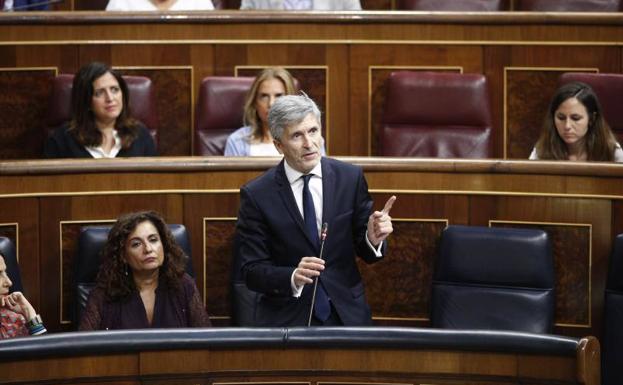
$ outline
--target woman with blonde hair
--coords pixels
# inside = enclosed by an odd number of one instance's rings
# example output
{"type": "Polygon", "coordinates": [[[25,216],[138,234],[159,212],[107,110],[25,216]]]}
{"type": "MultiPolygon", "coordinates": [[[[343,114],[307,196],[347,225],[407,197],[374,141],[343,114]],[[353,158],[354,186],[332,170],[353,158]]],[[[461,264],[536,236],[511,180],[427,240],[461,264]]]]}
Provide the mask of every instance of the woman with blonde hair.
{"type": "Polygon", "coordinates": [[[256,77],[245,99],[243,119],[245,126],[235,131],[228,137],[224,153],[225,156],[241,156],[280,155],[274,146],[268,123],[268,111],[278,97],[285,95],[293,95],[296,91],[293,77],[286,69],[279,67],[272,67],[262,70],[256,77]]]}

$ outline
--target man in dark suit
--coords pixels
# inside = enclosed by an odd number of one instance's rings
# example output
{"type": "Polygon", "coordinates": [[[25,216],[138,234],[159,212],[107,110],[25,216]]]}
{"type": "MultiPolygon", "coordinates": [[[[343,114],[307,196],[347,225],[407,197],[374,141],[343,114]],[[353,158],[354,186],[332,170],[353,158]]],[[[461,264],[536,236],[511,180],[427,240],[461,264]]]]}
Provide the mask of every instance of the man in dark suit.
{"type": "Polygon", "coordinates": [[[389,211],[396,197],[390,198],[382,211],[372,212],[372,202],[361,168],[329,158],[321,158],[320,151],[322,141],[319,110],[315,103],[304,94],[279,97],[269,111],[269,123],[275,146],[285,157],[280,164],[241,188],[241,201],[237,226],[238,254],[244,279],[249,289],[259,292],[255,312],[255,325],[262,326],[340,325],[372,325],[371,312],[366,300],[364,287],[355,259],[356,254],[370,264],[382,259],[385,246],[383,241],[393,231],[389,211]],[[323,248],[321,228],[325,223],[329,226],[323,248]]]}

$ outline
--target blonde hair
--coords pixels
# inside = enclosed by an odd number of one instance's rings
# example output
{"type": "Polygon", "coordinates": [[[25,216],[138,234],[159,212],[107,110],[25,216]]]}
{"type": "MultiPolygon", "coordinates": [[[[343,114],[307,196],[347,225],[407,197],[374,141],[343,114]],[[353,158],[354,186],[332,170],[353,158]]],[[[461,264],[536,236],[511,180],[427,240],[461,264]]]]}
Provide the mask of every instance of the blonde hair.
{"type": "Polygon", "coordinates": [[[262,130],[262,123],[258,115],[256,105],[257,92],[263,81],[270,79],[278,79],[283,83],[286,95],[291,95],[295,93],[296,89],[294,83],[294,79],[290,73],[285,69],[281,67],[271,67],[263,70],[257,75],[246,97],[244,105],[244,114],[243,118],[244,124],[251,127],[250,140],[262,140],[264,134],[262,130]]]}

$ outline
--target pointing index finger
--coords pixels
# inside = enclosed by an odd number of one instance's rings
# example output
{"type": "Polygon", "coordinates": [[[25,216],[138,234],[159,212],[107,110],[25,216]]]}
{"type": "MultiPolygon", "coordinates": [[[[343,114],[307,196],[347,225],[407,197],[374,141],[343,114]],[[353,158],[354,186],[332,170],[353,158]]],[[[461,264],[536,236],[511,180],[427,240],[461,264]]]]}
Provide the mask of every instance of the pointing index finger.
{"type": "Polygon", "coordinates": [[[384,215],[385,214],[389,214],[389,212],[391,209],[393,205],[396,200],[396,196],[392,195],[387,201],[382,211],[384,215]]]}

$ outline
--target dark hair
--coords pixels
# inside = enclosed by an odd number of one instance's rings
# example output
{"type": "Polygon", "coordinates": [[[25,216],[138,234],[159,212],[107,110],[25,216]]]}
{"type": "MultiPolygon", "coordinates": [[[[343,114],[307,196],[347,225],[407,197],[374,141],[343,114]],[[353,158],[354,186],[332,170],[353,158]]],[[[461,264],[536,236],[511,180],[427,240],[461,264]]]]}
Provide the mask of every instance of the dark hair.
{"type": "Polygon", "coordinates": [[[124,256],[127,239],[140,223],[148,221],[156,227],[163,246],[164,256],[164,261],[159,271],[159,282],[174,290],[179,290],[181,286],[181,278],[184,274],[185,254],[176,241],[161,215],[153,211],[144,211],[121,215],[113,226],[109,233],[107,241],[102,251],[101,256],[102,263],[97,276],[97,286],[102,289],[110,301],[114,301],[125,298],[136,289],[131,270],[127,265],[124,256]]]}
{"type": "Polygon", "coordinates": [[[81,67],[74,77],[72,91],[72,119],[70,125],[70,131],[74,138],[83,146],[99,146],[102,142],[102,134],[98,129],[95,122],[95,117],[91,107],[94,90],[93,85],[94,81],[107,73],[112,74],[118,82],[121,89],[123,101],[121,112],[115,123],[115,128],[120,136],[123,148],[129,148],[132,143],[138,136],[139,131],[138,122],[130,117],[129,100],[129,94],[127,84],[121,75],[116,71],[110,68],[107,64],[99,62],[92,62],[82,67],[81,67]]]}
{"type": "Polygon", "coordinates": [[[293,77],[286,69],[279,67],[269,67],[261,71],[256,77],[245,99],[243,120],[245,125],[251,126],[251,131],[250,140],[262,140],[264,134],[262,128],[262,123],[257,113],[256,102],[258,90],[263,82],[270,79],[275,79],[279,80],[283,83],[285,91],[285,95],[290,95],[296,92],[295,82],[293,77]]]}
{"type": "Polygon", "coordinates": [[[536,145],[536,151],[539,159],[568,160],[569,156],[568,147],[558,133],[555,124],[555,113],[563,102],[574,97],[586,108],[589,121],[585,140],[587,160],[598,161],[613,161],[616,144],[616,139],[604,118],[601,106],[595,93],[589,85],[581,82],[571,82],[560,87],[556,92],[550,104],[544,121],[541,135],[536,145]]]}

